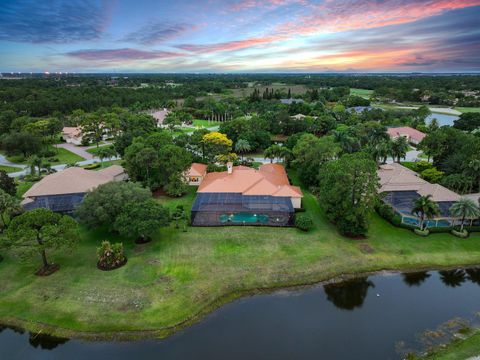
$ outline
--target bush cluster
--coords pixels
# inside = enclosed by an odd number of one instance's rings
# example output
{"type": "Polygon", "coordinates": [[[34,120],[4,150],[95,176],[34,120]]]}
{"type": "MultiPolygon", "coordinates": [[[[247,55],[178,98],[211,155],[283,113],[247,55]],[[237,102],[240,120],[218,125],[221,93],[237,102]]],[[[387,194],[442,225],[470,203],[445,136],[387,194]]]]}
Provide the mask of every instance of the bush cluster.
{"type": "Polygon", "coordinates": [[[304,231],[308,231],[312,229],[314,225],[312,218],[308,215],[306,214],[297,214],[295,217],[295,226],[301,230],[304,231]]]}
{"type": "Polygon", "coordinates": [[[126,258],[124,254],[123,243],[116,243],[112,244],[108,241],[103,241],[100,247],[97,249],[98,267],[105,270],[110,270],[115,269],[122,266],[126,262],[126,258]]]}

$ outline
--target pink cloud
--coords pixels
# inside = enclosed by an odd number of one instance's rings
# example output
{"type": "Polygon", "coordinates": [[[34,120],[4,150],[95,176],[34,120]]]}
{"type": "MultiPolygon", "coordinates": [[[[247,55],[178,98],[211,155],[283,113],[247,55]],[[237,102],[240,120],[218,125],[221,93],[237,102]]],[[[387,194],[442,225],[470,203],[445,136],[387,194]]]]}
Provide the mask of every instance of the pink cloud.
{"type": "Polygon", "coordinates": [[[267,37],[248,38],[248,39],[233,41],[219,43],[207,44],[182,44],[177,46],[177,48],[187,51],[197,53],[210,53],[226,51],[230,51],[239,50],[256,46],[269,44],[273,42],[278,41],[284,38],[279,36],[265,36],[267,37]]]}
{"type": "Polygon", "coordinates": [[[124,48],[120,49],[92,49],[78,50],[67,53],[68,56],[85,60],[115,61],[134,60],[144,60],[153,59],[170,58],[180,56],[182,55],[178,53],[165,51],[147,51],[129,48],[124,48]]]}

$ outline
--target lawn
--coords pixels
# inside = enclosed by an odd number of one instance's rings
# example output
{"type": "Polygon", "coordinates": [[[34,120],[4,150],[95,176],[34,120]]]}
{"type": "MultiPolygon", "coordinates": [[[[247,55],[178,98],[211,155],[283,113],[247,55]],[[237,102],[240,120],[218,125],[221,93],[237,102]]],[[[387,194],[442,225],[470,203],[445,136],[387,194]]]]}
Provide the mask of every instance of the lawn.
{"type": "MultiPolygon", "coordinates": [[[[0,265],[0,322],[24,326],[31,330],[41,330],[64,336],[79,336],[87,338],[132,338],[146,336],[165,336],[197,320],[220,305],[237,297],[263,289],[317,282],[343,274],[391,269],[433,268],[437,267],[480,264],[480,233],[461,240],[448,234],[433,234],[426,238],[418,237],[408,230],[396,228],[377,216],[373,216],[369,236],[364,240],[353,240],[340,236],[332,225],[327,222],[315,197],[305,190],[304,208],[314,218],[315,229],[307,234],[294,228],[243,227],[189,228],[185,232],[172,226],[161,230],[150,244],[136,246],[131,239],[125,239],[102,230],[93,231],[81,230],[82,242],[74,252],[66,254],[51,254],[50,258],[61,266],[60,271],[49,277],[39,278],[32,274],[40,266],[40,258],[31,263],[21,263],[7,255],[0,265]],[[108,272],[99,271],[96,267],[95,248],[105,239],[124,242],[128,263],[122,268],[108,272]]],[[[162,197],[157,200],[171,208],[181,203],[189,210],[195,195],[195,189],[191,188],[186,196],[176,199],[162,197]]]]}
{"type": "Polygon", "coordinates": [[[372,95],[373,94],[373,90],[365,89],[351,88],[350,91],[350,95],[358,96],[361,97],[369,99],[372,95]]]}
{"type": "MultiPolygon", "coordinates": [[[[50,161],[51,166],[52,165],[67,164],[74,163],[85,160],[84,158],[69,151],[65,149],[61,148],[56,148],[52,146],[48,146],[51,150],[55,151],[55,155],[51,157],[55,161],[50,161]]],[[[23,158],[23,156],[8,156],[7,158],[10,162],[14,163],[23,164],[28,164],[29,160],[28,158],[23,158]]],[[[50,158],[47,158],[48,161],[50,158]]]]}
{"type": "MultiPolygon", "coordinates": [[[[98,147],[93,147],[86,150],[89,153],[95,156],[98,154],[99,150],[106,146],[108,147],[110,145],[101,145],[97,148],[98,147]]],[[[110,147],[112,147],[111,145],[110,147]]]]}
{"type": "Polygon", "coordinates": [[[457,110],[463,113],[478,112],[480,112],[480,107],[455,107],[455,110],[457,110]]]}
{"type": "Polygon", "coordinates": [[[223,122],[216,121],[212,121],[196,119],[194,120],[193,121],[193,126],[206,127],[211,127],[216,126],[221,124],[223,122]]]}
{"type": "Polygon", "coordinates": [[[22,171],[22,168],[14,167],[10,166],[0,165],[0,170],[4,171],[8,173],[12,173],[20,171],[22,171]]]}

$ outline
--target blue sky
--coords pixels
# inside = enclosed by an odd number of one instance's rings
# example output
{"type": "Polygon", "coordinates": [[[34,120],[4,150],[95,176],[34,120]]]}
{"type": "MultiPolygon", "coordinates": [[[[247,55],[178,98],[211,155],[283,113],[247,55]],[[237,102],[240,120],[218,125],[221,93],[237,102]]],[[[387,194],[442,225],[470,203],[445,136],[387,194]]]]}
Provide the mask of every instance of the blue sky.
{"type": "Polygon", "coordinates": [[[318,1],[296,0],[219,0],[187,1],[119,0],[21,1],[3,0],[0,9],[0,71],[67,72],[258,72],[400,71],[444,72],[453,71],[480,71],[480,0],[366,0],[326,0],[318,1]]]}

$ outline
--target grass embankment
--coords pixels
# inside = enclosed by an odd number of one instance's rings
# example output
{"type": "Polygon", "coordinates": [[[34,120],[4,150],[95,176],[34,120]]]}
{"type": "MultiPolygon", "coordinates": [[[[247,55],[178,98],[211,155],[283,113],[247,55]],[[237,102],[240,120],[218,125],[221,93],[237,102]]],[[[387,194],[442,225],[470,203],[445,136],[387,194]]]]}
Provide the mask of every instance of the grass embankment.
{"type": "Polygon", "coordinates": [[[204,127],[206,128],[220,125],[223,122],[215,121],[210,121],[206,120],[195,119],[192,124],[193,126],[198,127],[204,127]]]}
{"type": "Polygon", "coordinates": [[[455,107],[454,109],[459,111],[463,113],[476,112],[480,112],[480,107],[455,107]]]}
{"type": "Polygon", "coordinates": [[[14,167],[10,166],[0,165],[0,170],[4,171],[8,173],[12,173],[21,171],[23,170],[22,168],[14,167]]]}
{"type": "Polygon", "coordinates": [[[436,352],[432,355],[427,357],[426,359],[431,360],[451,360],[466,359],[480,355],[480,331],[476,331],[475,333],[464,340],[456,341],[449,345],[444,349],[436,352]]]}
{"type": "MultiPolygon", "coordinates": [[[[460,266],[480,263],[480,233],[461,240],[448,234],[433,234],[426,238],[418,237],[408,230],[395,228],[377,216],[373,217],[368,239],[360,241],[344,238],[326,221],[315,197],[305,191],[304,206],[315,219],[315,229],[307,234],[293,228],[236,227],[200,228],[188,228],[187,233],[173,227],[162,229],[150,244],[136,246],[131,239],[124,239],[101,230],[95,231],[82,230],[83,241],[73,253],[51,256],[61,267],[60,271],[46,278],[39,278],[33,274],[40,264],[40,259],[32,264],[20,264],[7,255],[0,265],[0,322],[19,325],[34,331],[40,330],[61,336],[95,338],[130,338],[153,336],[165,336],[201,318],[204,314],[237,297],[264,289],[317,282],[344,274],[390,269],[406,269],[460,266]],[[128,263],[122,268],[108,272],[99,271],[96,267],[95,248],[105,239],[124,242],[128,263]]],[[[181,203],[189,210],[194,198],[194,189],[190,189],[189,195],[179,199],[162,198],[158,200],[171,208],[181,203]]]]}

